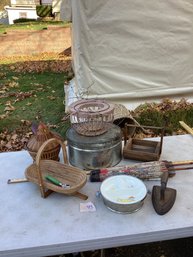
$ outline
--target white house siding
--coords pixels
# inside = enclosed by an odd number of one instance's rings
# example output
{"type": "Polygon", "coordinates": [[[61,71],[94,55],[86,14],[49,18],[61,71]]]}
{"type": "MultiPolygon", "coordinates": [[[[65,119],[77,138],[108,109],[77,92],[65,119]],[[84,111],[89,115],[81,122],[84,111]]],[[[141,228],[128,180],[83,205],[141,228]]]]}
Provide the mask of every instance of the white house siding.
{"type": "MultiPolygon", "coordinates": [[[[42,5],[52,5],[52,0],[42,0],[42,5]]],[[[59,1],[60,0],[58,0],[58,1],[59,1]]]]}
{"type": "Polygon", "coordinates": [[[40,0],[11,0],[11,6],[32,6],[36,7],[35,6],[40,4],[40,0]]]}
{"type": "Polygon", "coordinates": [[[26,15],[26,18],[31,19],[37,19],[38,17],[36,13],[36,8],[32,8],[22,7],[18,8],[10,7],[6,7],[6,9],[8,13],[9,20],[9,24],[14,24],[13,20],[14,21],[16,19],[23,18],[25,15],[23,14],[27,14],[26,15]]]}
{"type": "MultiPolygon", "coordinates": [[[[40,0],[11,0],[11,4],[12,8],[14,6],[26,6],[30,7],[28,6],[32,7],[31,6],[35,7],[36,5],[40,5],[40,0]]],[[[52,0],[42,0],[42,5],[52,5],[52,0]]]]}
{"type": "MultiPolygon", "coordinates": [[[[9,24],[13,24],[15,19],[24,18],[33,19],[37,19],[38,17],[36,11],[36,5],[38,5],[40,4],[40,0],[11,0],[11,7],[7,6],[4,8],[7,10],[9,19],[9,24]]],[[[42,5],[52,5],[52,0],[42,0],[42,5]]],[[[59,1],[61,0],[56,0],[59,1]]]]}

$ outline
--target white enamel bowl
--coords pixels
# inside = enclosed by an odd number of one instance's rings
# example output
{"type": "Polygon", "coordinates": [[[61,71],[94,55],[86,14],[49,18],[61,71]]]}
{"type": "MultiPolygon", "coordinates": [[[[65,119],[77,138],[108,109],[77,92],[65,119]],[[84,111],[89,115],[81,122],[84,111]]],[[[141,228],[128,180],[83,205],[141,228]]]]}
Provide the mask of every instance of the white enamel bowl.
{"type": "Polygon", "coordinates": [[[147,190],[145,185],[140,179],[127,175],[115,175],[117,176],[112,176],[104,180],[101,185],[100,190],[105,205],[111,210],[120,213],[132,213],[138,210],[142,207],[144,200],[147,194],[147,190]]]}

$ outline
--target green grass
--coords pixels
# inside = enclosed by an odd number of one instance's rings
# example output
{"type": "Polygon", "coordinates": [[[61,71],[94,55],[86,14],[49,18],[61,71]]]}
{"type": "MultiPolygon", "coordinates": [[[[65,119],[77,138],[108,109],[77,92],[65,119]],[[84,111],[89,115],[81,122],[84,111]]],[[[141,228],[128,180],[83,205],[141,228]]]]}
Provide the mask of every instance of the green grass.
{"type": "Polygon", "coordinates": [[[3,114],[7,116],[0,120],[0,132],[2,132],[6,127],[10,132],[22,126],[22,120],[26,120],[31,122],[35,121],[37,124],[41,121],[47,124],[56,126],[56,131],[60,133],[64,136],[67,128],[69,124],[61,121],[65,114],[64,97],[64,81],[66,81],[70,78],[64,73],[54,73],[50,72],[36,73],[30,74],[28,73],[24,74],[20,74],[8,71],[5,68],[0,74],[3,78],[1,79],[0,86],[1,95],[0,108],[0,118],[3,114]],[[23,99],[21,97],[11,96],[15,92],[22,94],[27,92],[32,94],[31,96],[23,99]],[[12,111],[6,111],[5,108],[11,106],[15,109],[12,111]]]}
{"type": "Polygon", "coordinates": [[[10,25],[0,24],[0,34],[5,34],[9,32],[11,29],[11,31],[16,30],[27,30],[31,31],[46,29],[48,25],[49,26],[53,26],[51,25],[62,27],[69,27],[70,25],[70,23],[62,21],[33,21],[35,22],[31,22],[19,23],[10,25]]]}
{"type": "MultiPolygon", "coordinates": [[[[24,121],[35,122],[37,123],[42,122],[55,127],[55,130],[61,134],[65,138],[66,129],[69,127],[69,122],[62,121],[62,119],[65,115],[64,96],[64,85],[71,77],[70,73],[60,72],[56,73],[52,71],[47,72],[40,68],[39,71],[31,73],[32,66],[39,64],[41,68],[41,61],[34,62],[29,60],[27,63],[17,62],[13,65],[11,59],[10,63],[0,65],[0,133],[4,131],[7,128],[9,132],[12,132],[18,128],[20,129],[23,125],[24,121]],[[12,66],[19,67],[22,69],[12,69],[12,66]],[[23,73],[25,67],[29,68],[23,73]],[[29,93],[28,97],[26,97],[25,93],[29,93]]],[[[138,107],[132,114],[141,125],[160,126],[166,125],[166,133],[170,135],[182,131],[179,122],[181,119],[191,127],[193,127],[193,105],[183,99],[178,102],[168,99],[164,99],[162,103],[156,104],[157,103],[145,104],[138,107]]],[[[58,67],[60,67],[65,63],[57,63],[58,67]]],[[[51,60],[46,60],[47,64],[51,63],[51,60]]],[[[51,66],[47,65],[48,70],[51,66]]]]}
{"type": "MultiPolygon", "coordinates": [[[[4,64],[0,66],[0,133],[7,128],[9,132],[21,127],[24,121],[34,122],[39,123],[40,121],[55,127],[55,130],[65,137],[66,130],[69,126],[69,122],[65,122],[61,120],[65,116],[64,95],[64,82],[66,82],[70,79],[66,73],[62,73],[46,72],[42,71],[38,73],[21,73],[10,71],[10,66],[4,64]],[[21,98],[25,93],[29,93],[31,97],[21,98]],[[11,108],[10,107],[14,109],[6,112],[6,108],[11,108]],[[15,92],[19,95],[14,95],[15,92]]],[[[179,122],[181,119],[193,128],[193,105],[185,102],[179,103],[170,101],[168,106],[166,102],[159,104],[145,104],[132,113],[141,125],[160,126],[166,125],[166,132],[171,135],[175,132],[181,129],[179,122]]]]}

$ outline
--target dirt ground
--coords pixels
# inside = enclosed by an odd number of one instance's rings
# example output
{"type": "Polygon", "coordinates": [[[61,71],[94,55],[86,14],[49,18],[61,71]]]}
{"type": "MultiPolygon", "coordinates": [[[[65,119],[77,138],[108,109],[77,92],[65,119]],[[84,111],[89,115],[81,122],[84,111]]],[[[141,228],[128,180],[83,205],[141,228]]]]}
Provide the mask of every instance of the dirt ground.
{"type": "MultiPolygon", "coordinates": [[[[0,57],[11,56],[28,55],[32,55],[45,52],[52,52],[61,53],[71,45],[70,28],[50,28],[37,32],[8,32],[8,34],[0,35],[0,57]]],[[[105,252],[105,257],[193,257],[193,237],[188,238],[180,239],[159,242],[128,246],[106,249],[105,252]]],[[[72,254],[60,255],[60,257],[82,256],[83,257],[100,257],[102,253],[98,250],[94,251],[84,252],[83,255],[77,254],[72,254]]]]}
{"type": "Polygon", "coordinates": [[[22,30],[17,31],[13,30],[14,31],[9,31],[5,34],[0,35],[0,57],[11,56],[22,56],[35,55],[41,53],[62,53],[63,51],[71,46],[71,35],[70,28],[47,26],[47,28],[39,31],[20,31],[22,30]]]}

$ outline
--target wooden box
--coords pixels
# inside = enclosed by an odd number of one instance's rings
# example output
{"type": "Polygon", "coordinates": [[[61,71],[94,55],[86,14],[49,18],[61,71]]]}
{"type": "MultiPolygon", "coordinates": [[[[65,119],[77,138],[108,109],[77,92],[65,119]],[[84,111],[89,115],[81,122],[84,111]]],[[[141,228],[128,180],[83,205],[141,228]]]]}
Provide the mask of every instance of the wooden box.
{"type": "MultiPolygon", "coordinates": [[[[142,139],[128,138],[126,134],[125,137],[125,144],[123,150],[123,157],[126,159],[131,159],[143,161],[155,161],[159,160],[161,154],[163,141],[164,128],[158,127],[143,126],[143,128],[161,129],[161,136],[160,141],[157,141],[142,139]]],[[[131,126],[127,124],[126,126],[131,126]]]]}

